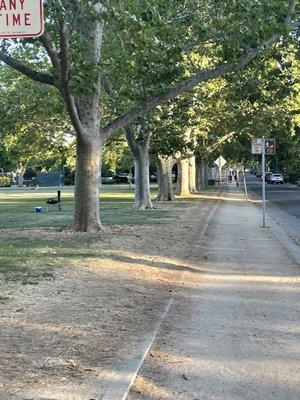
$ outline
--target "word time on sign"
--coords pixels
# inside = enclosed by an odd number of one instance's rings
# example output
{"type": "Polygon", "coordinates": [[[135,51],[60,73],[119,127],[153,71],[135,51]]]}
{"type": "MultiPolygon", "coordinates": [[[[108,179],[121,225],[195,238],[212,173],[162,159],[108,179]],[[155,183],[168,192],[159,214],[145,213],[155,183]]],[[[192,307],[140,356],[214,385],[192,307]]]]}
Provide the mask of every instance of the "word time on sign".
{"type": "Polygon", "coordinates": [[[0,0],[0,38],[11,38],[34,37],[42,35],[44,27],[43,12],[43,0],[0,0]]]}

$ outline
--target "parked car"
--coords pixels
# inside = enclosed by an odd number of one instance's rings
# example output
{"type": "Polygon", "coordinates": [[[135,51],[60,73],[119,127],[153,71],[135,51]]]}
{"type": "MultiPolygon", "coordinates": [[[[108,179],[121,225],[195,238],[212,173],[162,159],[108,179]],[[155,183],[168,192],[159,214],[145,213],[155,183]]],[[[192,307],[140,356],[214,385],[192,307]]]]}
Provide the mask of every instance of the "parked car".
{"type": "Polygon", "coordinates": [[[101,177],[101,183],[104,184],[112,184],[113,182],[113,177],[101,177]]]}
{"type": "Polygon", "coordinates": [[[282,174],[276,174],[276,173],[272,175],[270,179],[270,183],[273,184],[283,184],[284,182],[284,180],[282,174]]]}
{"type": "MultiPolygon", "coordinates": [[[[113,176],[113,183],[120,184],[128,184],[129,182],[128,178],[129,176],[128,174],[124,173],[119,173],[121,174],[117,174],[113,176]]],[[[132,182],[132,179],[131,180],[132,182]]]]}
{"type": "Polygon", "coordinates": [[[270,183],[271,179],[271,178],[273,175],[273,173],[271,172],[266,172],[265,177],[265,182],[270,183]]]}
{"type": "Polygon", "coordinates": [[[157,182],[157,179],[156,175],[153,174],[152,173],[149,177],[151,183],[157,182]]]}

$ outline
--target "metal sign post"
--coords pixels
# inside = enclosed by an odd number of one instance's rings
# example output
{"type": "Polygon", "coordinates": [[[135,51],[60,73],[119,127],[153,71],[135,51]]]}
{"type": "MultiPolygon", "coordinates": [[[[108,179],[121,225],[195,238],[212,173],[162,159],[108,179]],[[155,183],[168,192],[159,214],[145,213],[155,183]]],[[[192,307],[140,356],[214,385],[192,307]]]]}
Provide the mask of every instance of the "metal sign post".
{"type": "Polygon", "coordinates": [[[215,165],[217,165],[219,169],[219,183],[218,187],[219,186],[221,185],[222,171],[223,166],[226,164],[226,160],[220,155],[215,161],[215,165]]]}
{"type": "MultiPolygon", "coordinates": [[[[266,146],[266,142],[269,144],[270,141],[274,141],[274,143],[272,142],[271,142],[269,147],[275,148],[275,144],[275,140],[273,139],[265,140],[265,139],[264,135],[262,138],[253,138],[251,141],[251,146],[252,154],[261,154],[262,156],[261,166],[262,176],[262,200],[263,222],[263,228],[267,227],[266,226],[266,192],[265,171],[265,164],[266,146]]],[[[268,151],[267,154],[269,154],[268,151]]],[[[272,154],[274,153],[269,153],[272,154]]]]}
{"type": "Polygon", "coordinates": [[[251,150],[252,154],[261,154],[262,156],[262,162],[261,166],[262,174],[262,196],[263,202],[262,200],[263,216],[263,228],[267,227],[266,226],[266,185],[265,178],[266,174],[265,165],[266,165],[265,160],[265,155],[274,155],[276,152],[276,140],[273,138],[269,139],[265,139],[264,135],[262,138],[253,138],[251,141],[251,150]]]}
{"type": "Polygon", "coordinates": [[[266,151],[265,142],[265,138],[263,135],[262,140],[262,153],[261,151],[262,157],[262,190],[263,208],[263,228],[267,227],[266,226],[266,191],[265,172],[265,149],[266,151]]]}

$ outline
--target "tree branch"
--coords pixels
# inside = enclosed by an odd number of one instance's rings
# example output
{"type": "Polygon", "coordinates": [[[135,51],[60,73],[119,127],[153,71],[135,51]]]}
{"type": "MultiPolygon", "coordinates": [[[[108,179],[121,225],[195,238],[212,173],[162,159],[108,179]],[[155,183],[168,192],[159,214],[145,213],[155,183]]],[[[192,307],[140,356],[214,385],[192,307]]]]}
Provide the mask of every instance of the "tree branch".
{"type": "Polygon", "coordinates": [[[59,24],[60,49],[61,81],[61,90],[66,103],[69,115],[76,131],[78,133],[82,132],[83,128],[78,114],[74,99],[70,91],[69,86],[69,74],[70,70],[69,63],[69,57],[68,50],[69,46],[68,39],[68,30],[66,21],[60,21],[59,24]]]}
{"type": "MultiPolygon", "coordinates": [[[[182,82],[172,86],[166,91],[149,100],[147,100],[135,106],[114,120],[101,130],[101,134],[107,139],[114,132],[130,122],[133,118],[142,117],[149,111],[183,93],[191,90],[200,84],[215,78],[223,76],[228,73],[233,71],[236,69],[242,69],[260,54],[260,49],[252,49],[233,63],[225,63],[213,69],[199,72],[193,75],[182,82]]],[[[269,46],[280,38],[279,33],[268,40],[264,45],[269,46]]]]}
{"type": "Polygon", "coordinates": [[[125,133],[125,136],[128,144],[130,148],[132,153],[136,153],[137,151],[137,145],[133,134],[132,131],[131,127],[129,125],[125,125],[124,129],[125,133]]]}
{"type": "Polygon", "coordinates": [[[207,148],[207,151],[211,153],[217,149],[221,144],[236,134],[236,132],[232,132],[222,137],[213,145],[207,148]]]}
{"type": "MultiPolygon", "coordinates": [[[[110,123],[100,131],[104,137],[106,141],[112,133],[121,128],[135,118],[144,116],[147,112],[185,92],[189,91],[200,84],[215,78],[220,77],[238,68],[240,69],[244,67],[248,64],[260,54],[261,50],[259,47],[255,49],[251,49],[242,56],[235,62],[229,64],[225,63],[211,70],[205,70],[194,74],[189,78],[177,84],[173,85],[167,90],[151,99],[143,102],[133,107],[110,123]]],[[[291,28],[292,20],[292,16],[295,10],[298,0],[290,0],[289,7],[285,21],[285,26],[291,28]]],[[[264,43],[264,47],[267,47],[280,39],[281,35],[279,34],[275,34],[264,43]]]]}
{"type": "Polygon", "coordinates": [[[239,59],[238,62],[230,64],[225,63],[211,70],[206,70],[196,73],[186,80],[170,87],[167,91],[141,103],[135,106],[114,120],[101,130],[101,134],[107,139],[114,132],[130,122],[133,118],[142,117],[150,110],[174,98],[180,94],[191,90],[199,84],[224,75],[233,70],[237,67],[242,68],[256,57],[258,50],[252,50],[239,59]]]}
{"type": "Polygon", "coordinates": [[[18,60],[10,56],[2,51],[0,51],[0,60],[11,67],[24,75],[25,75],[35,81],[45,84],[56,86],[56,82],[54,76],[51,75],[43,72],[40,72],[30,68],[18,60]]]}
{"type": "Polygon", "coordinates": [[[286,17],[285,19],[285,23],[286,25],[290,25],[292,22],[292,16],[298,2],[298,0],[291,0],[289,6],[288,12],[286,17]]]}
{"type": "Polygon", "coordinates": [[[45,33],[38,38],[38,39],[42,44],[50,58],[51,61],[57,75],[61,74],[60,73],[60,59],[56,48],[49,35],[45,33]]]}
{"type": "Polygon", "coordinates": [[[101,82],[101,86],[104,90],[108,96],[109,98],[114,99],[116,98],[115,93],[113,91],[108,78],[106,75],[104,75],[100,77],[101,82]]]}

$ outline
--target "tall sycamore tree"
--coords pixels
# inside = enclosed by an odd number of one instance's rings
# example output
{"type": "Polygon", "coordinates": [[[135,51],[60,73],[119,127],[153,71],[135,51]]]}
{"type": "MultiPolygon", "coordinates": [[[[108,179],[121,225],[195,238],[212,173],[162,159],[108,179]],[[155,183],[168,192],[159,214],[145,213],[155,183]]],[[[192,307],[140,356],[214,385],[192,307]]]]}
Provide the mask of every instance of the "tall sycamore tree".
{"type": "MultiPolygon", "coordinates": [[[[6,41],[1,42],[0,60],[31,79],[57,88],[61,94],[77,137],[77,145],[74,230],[93,232],[101,230],[99,214],[99,183],[102,149],[105,142],[113,133],[137,118],[142,117],[155,107],[204,82],[244,67],[269,46],[291,30],[295,21],[295,10],[298,0],[246,0],[221,2],[217,0],[180,0],[169,2],[162,0],[130,0],[125,2],[97,0],[45,0],[45,33],[36,40],[6,41]],[[134,77],[140,96],[134,95],[120,106],[116,106],[107,114],[113,118],[105,118],[109,102],[104,101],[105,77],[114,63],[118,64],[121,53],[127,55],[128,47],[143,61],[143,69],[138,69],[139,74],[134,77]],[[204,51],[211,57],[210,68],[204,68],[192,62],[189,71],[168,79],[169,62],[166,68],[162,62],[161,84],[153,86],[142,79],[146,69],[151,71],[152,63],[159,65],[161,59],[169,58],[177,64],[181,62],[178,53],[184,53],[186,58],[192,52],[202,55],[204,51]],[[135,35],[125,35],[131,25],[136,28],[135,35]],[[141,57],[147,50],[150,62],[141,57]],[[152,58],[156,53],[160,55],[159,59],[152,58]]],[[[119,82],[115,89],[116,94],[123,90],[122,84],[128,77],[131,84],[136,65],[124,57],[119,82]]]]}

